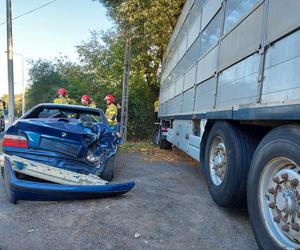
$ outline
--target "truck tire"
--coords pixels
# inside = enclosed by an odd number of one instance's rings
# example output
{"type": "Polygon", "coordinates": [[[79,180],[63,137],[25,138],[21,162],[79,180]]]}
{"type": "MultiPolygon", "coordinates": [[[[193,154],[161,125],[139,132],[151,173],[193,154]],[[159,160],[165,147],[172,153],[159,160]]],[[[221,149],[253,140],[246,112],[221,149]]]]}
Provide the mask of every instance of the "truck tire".
{"type": "Polygon", "coordinates": [[[207,140],[205,152],[205,172],[208,188],[213,199],[220,207],[244,207],[246,204],[247,177],[252,157],[258,141],[257,136],[252,131],[241,126],[234,125],[225,121],[220,122],[216,122],[210,130],[207,140]]]}
{"type": "Polygon", "coordinates": [[[170,143],[166,140],[165,139],[161,139],[159,142],[160,149],[171,149],[171,143],[170,143]]]}
{"type": "Polygon", "coordinates": [[[248,181],[248,208],[251,224],[257,241],[261,249],[300,249],[300,153],[300,126],[288,125],[290,126],[284,126],[274,129],[265,136],[257,148],[254,155],[249,172],[248,181]]]}
{"type": "Polygon", "coordinates": [[[152,133],[151,140],[153,144],[158,145],[159,143],[159,128],[155,128],[152,133]]]}
{"type": "Polygon", "coordinates": [[[5,130],[5,124],[4,119],[2,119],[4,120],[0,119],[0,132],[6,131],[5,130]]]}
{"type": "Polygon", "coordinates": [[[101,175],[101,178],[107,181],[112,181],[113,177],[114,177],[114,173],[116,165],[116,158],[117,157],[113,156],[107,160],[105,167],[101,175]]]}

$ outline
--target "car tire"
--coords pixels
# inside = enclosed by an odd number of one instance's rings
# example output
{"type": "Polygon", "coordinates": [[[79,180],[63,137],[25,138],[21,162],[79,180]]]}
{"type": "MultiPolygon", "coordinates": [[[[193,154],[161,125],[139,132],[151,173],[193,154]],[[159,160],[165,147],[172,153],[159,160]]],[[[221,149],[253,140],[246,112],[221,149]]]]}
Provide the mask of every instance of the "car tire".
{"type": "Polygon", "coordinates": [[[293,210],[288,210],[287,215],[285,212],[285,207],[282,211],[280,207],[283,203],[287,207],[289,203],[286,199],[279,200],[280,197],[294,197],[293,202],[299,204],[300,198],[300,126],[284,126],[274,129],[265,136],[257,148],[254,155],[249,172],[248,181],[248,211],[250,216],[250,220],[257,242],[261,249],[300,249],[300,232],[299,234],[300,214],[299,207],[294,205],[294,219],[290,219],[290,214],[293,210]],[[298,231],[293,229],[292,223],[298,223],[298,231]],[[298,179],[296,187],[292,186],[292,180],[298,179]],[[296,220],[293,222],[288,220],[296,220]]]}
{"type": "Polygon", "coordinates": [[[225,121],[223,122],[216,122],[211,129],[208,136],[205,151],[205,173],[209,191],[214,201],[221,207],[244,207],[246,204],[246,200],[247,176],[253,154],[258,142],[257,137],[252,131],[241,126],[235,125],[225,121]]]}
{"type": "Polygon", "coordinates": [[[3,176],[3,183],[4,189],[8,199],[12,204],[16,204],[17,203],[17,199],[14,192],[11,192],[10,189],[9,177],[6,175],[9,175],[8,171],[5,166],[5,164],[9,164],[9,163],[5,162],[9,160],[5,160],[4,167],[0,169],[3,169],[3,174],[1,171],[1,173],[3,176]]]}
{"type": "Polygon", "coordinates": [[[113,177],[114,177],[114,173],[116,165],[116,158],[117,157],[113,156],[112,157],[108,159],[105,165],[105,167],[101,175],[101,178],[107,181],[112,181],[113,177]]]}

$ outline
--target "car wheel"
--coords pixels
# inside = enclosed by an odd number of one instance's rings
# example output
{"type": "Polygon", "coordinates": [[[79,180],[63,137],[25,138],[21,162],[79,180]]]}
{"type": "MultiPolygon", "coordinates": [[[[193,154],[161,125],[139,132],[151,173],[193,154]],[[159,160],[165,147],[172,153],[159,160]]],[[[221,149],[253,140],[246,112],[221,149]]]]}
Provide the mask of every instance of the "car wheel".
{"type": "Polygon", "coordinates": [[[300,249],[300,154],[300,126],[284,126],[275,129],[268,133],[261,142],[256,150],[252,161],[248,179],[248,209],[253,230],[259,246],[263,249],[300,249]]]}
{"type": "Polygon", "coordinates": [[[247,177],[250,164],[257,143],[256,136],[250,131],[240,126],[234,125],[228,122],[216,122],[213,126],[209,133],[206,146],[205,155],[205,171],[208,188],[213,199],[217,204],[223,207],[243,207],[246,203],[246,199],[247,177]]]}
{"type": "Polygon", "coordinates": [[[108,159],[105,165],[105,166],[103,173],[102,171],[101,178],[107,181],[112,181],[113,177],[114,177],[114,173],[116,164],[116,158],[117,157],[113,156],[112,157],[108,159]]]}
{"type": "MultiPolygon", "coordinates": [[[[17,199],[13,191],[12,193],[10,189],[9,176],[8,176],[9,174],[7,168],[5,168],[5,166],[2,168],[0,169],[3,169],[3,173],[1,171],[1,174],[3,174],[3,178],[4,189],[8,198],[11,203],[15,204],[17,203],[17,199]]],[[[10,164],[5,161],[4,165],[5,164],[10,164]]]]}

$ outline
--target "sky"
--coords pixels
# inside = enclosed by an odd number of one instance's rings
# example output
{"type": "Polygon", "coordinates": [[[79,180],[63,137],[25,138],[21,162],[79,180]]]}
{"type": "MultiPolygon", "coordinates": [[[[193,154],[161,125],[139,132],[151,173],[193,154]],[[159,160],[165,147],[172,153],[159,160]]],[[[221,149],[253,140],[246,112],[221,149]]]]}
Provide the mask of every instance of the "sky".
{"type": "MultiPolygon", "coordinates": [[[[78,61],[76,53],[75,46],[86,40],[90,37],[90,32],[94,30],[106,30],[112,27],[113,23],[106,15],[106,10],[98,1],[86,0],[57,0],[47,6],[27,15],[13,21],[13,44],[15,56],[14,57],[14,72],[15,94],[22,93],[22,57],[17,54],[22,54],[24,58],[24,65],[25,85],[29,83],[28,74],[29,64],[26,62],[29,58],[35,60],[40,58],[47,59],[53,59],[60,54],[68,56],[71,61],[78,61]]],[[[0,26],[0,96],[7,93],[7,60],[5,51],[7,50],[6,37],[6,24],[0,26]]],[[[50,1],[51,0],[12,0],[12,16],[15,17],[38,7],[50,1]]],[[[6,22],[6,0],[0,0],[0,23],[6,22]]]]}

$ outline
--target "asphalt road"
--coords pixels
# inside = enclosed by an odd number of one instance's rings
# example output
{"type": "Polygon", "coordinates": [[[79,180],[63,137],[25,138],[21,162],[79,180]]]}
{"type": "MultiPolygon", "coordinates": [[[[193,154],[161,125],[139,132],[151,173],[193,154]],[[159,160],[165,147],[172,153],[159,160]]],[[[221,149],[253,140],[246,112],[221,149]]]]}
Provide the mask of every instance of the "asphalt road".
{"type": "Polygon", "coordinates": [[[247,212],[243,210],[225,210],[216,206],[209,195],[204,179],[198,172],[197,168],[181,162],[177,163],[158,162],[145,162],[139,154],[130,153],[119,155],[118,160],[119,166],[117,170],[115,181],[136,180],[136,187],[131,192],[124,196],[99,200],[58,202],[38,202],[22,201],[15,205],[10,204],[7,200],[0,182],[0,249],[173,249],[240,249],[258,249],[249,224],[247,212]]]}

